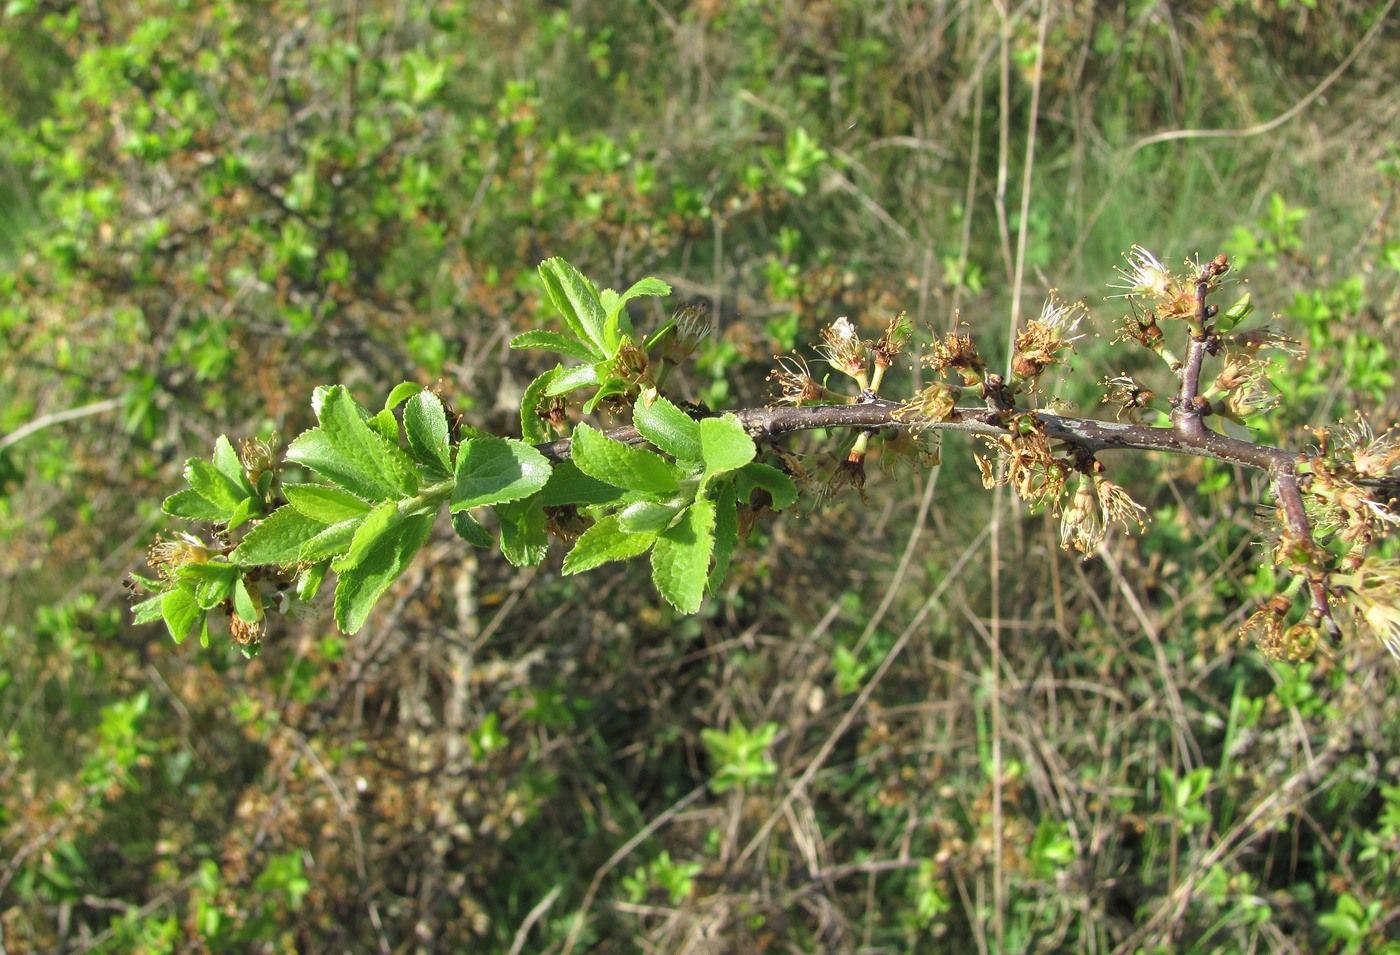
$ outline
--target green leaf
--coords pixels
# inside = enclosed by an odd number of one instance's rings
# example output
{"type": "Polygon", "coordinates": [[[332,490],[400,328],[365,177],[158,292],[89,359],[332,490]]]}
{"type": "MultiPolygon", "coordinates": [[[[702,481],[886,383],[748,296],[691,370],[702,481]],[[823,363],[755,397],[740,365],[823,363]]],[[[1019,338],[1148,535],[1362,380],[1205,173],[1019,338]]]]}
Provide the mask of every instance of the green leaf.
{"type": "Polygon", "coordinates": [[[175,643],[181,644],[204,614],[196,601],[192,590],[184,586],[179,586],[163,594],[161,605],[161,614],[175,643]]]}
{"type": "Polygon", "coordinates": [[[330,526],[304,543],[298,558],[299,563],[313,563],[332,557],[337,557],[345,553],[349,548],[356,532],[366,517],[357,517],[330,526]]]}
{"type": "Polygon", "coordinates": [[[304,602],[309,602],[315,599],[330,567],[330,560],[323,561],[309,565],[299,574],[296,580],[296,591],[298,599],[304,602]]]}
{"type": "Polygon", "coordinates": [[[667,494],[675,492],[679,486],[680,470],[655,453],[628,445],[610,438],[586,424],[581,423],[573,430],[572,459],[582,472],[613,486],[646,493],[667,494]]]}
{"type": "Polygon", "coordinates": [[[630,559],[644,553],[656,542],[657,532],[633,533],[623,530],[620,526],[618,516],[614,514],[602,518],[580,536],[563,561],[563,573],[572,574],[583,572],[608,562],[630,559]]]}
{"type": "Polygon", "coordinates": [[[606,315],[604,327],[604,340],[608,347],[610,355],[616,352],[620,344],[621,335],[631,333],[631,322],[626,318],[625,305],[629,300],[641,296],[665,296],[671,294],[671,286],[656,278],[644,278],[634,284],[625,292],[619,296],[615,293],[605,295],[609,300],[606,306],[606,315]]]}
{"type": "Polygon", "coordinates": [[[580,341],[560,333],[546,330],[534,330],[520,334],[511,340],[510,345],[511,349],[541,349],[560,354],[583,362],[592,363],[605,359],[606,355],[595,351],[580,341]]]}
{"type": "Polygon", "coordinates": [[[524,442],[496,437],[479,437],[462,442],[457,455],[457,484],[453,491],[449,509],[454,513],[465,509],[514,501],[530,496],[545,486],[551,471],[550,463],[539,451],[524,442]]]}
{"type": "Polygon", "coordinates": [[[133,615],[133,622],[138,625],[150,624],[162,618],[162,608],[167,593],[161,592],[137,603],[132,607],[133,615]]]}
{"type": "Polygon", "coordinates": [[[362,522],[346,555],[334,564],[338,577],[335,599],[335,617],[340,630],[353,635],[362,627],[376,602],[408,566],[431,532],[436,515],[419,512],[402,513],[397,504],[391,502],[379,506],[362,522]]]}
{"type": "Polygon", "coordinates": [[[373,507],[353,494],[336,487],[316,484],[284,485],[283,493],[292,507],[305,516],[325,525],[338,523],[366,515],[373,507]]]}
{"type": "Polygon", "coordinates": [[[287,452],[288,459],[306,466],[368,500],[377,502],[409,497],[417,491],[417,474],[406,454],[372,427],[363,408],[352,397],[344,386],[338,385],[317,394],[321,398],[318,415],[321,427],[304,433],[293,442],[287,452]]]}
{"type": "Polygon", "coordinates": [[[437,395],[426,391],[421,391],[408,400],[403,413],[404,426],[410,453],[416,461],[434,472],[446,477],[452,475],[449,427],[444,407],[437,395]]]}
{"type": "Polygon", "coordinates": [[[192,489],[221,512],[220,520],[227,520],[237,506],[247,496],[237,482],[229,478],[213,463],[197,458],[192,458],[187,461],[183,476],[192,489]]]}
{"type": "Polygon", "coordinates": [[[393,412],[388,410],[384,410],[377,414],[366,419],[371,428],[387,442],[397,449],[399,434],[399,423],[393,412]]]}
{"type": "Polygon", "coordinates": [[[535,495],[523,500],[495,505],[493,509],[500,520],[502,553],[513,566],[534,566],[542,562],[547,554],[549,539],[546,529],[547,519],[540,501],[540,495],[535,495]]]}
{"type": "Polygon", "coordinates": [[[230,531],[235,529],[252,519],[261,516],[262,510],[262,502],[254,497],[248,497],[239,502],[227,519],[227,526],[230,531]]]}
{"type": "Polygon", "coordinates": [[[548,396],[548,389],[556,376],[564,371],[562,364],[557,366],[535,378],[526,388],[521,400],[521,429],[524,440],[537,444],[551,440],[556,436],[537,412],[544,398],[548,396]]]}
{"type": "Polygon", "coordinates": [[[649,406],[639,400],[634,410],[633,423],[641,434],[657,448],[675,457],[682,466],[697,470],[702,460],[702,448],[700,424],[664,397],[657,397],[649,406]]]}
{"type": "Polygon", "coordinates": [[[558,506],[568,504],[602,504],[614,502],[623,495],[620,489],[583,473],[572,460],[564,460],[554,465],[549,479],[542,492],[541,503],[546,506],[558,506]]]}
{"type": "Polygon", "coordinates": [[[738,529],[736,490],[733,482],[725,482],[719,490],[715,502],[714,547],[714,563],[708,576],[707,587],[710,592],[716,592],[726,576],[733,552],[737,543],[738,529]]]}
{"type": "Polygon", "coordinates": [[[662,533],[656,541],[651,557],[653,583],[664,598],[681,613],[695,613],[699,609],[708,577],[709,564],[714,545],[715,505],[704,498],[695,501],[675,524],[662,533]]]}
{"type": "Polygon", "coordinates": [[[234,613],[246,623],[255,624],[260,622],[264,615],[261,605],[255,601],[247,586],[246,579],[240,576],[235,583],[233,597],[234,613]]]}
{"type": "Polygon", "coordinates": [[[772,499],[772,508],[777,511],[789,507],[797,500],[798,490],[791,477],[780,470],[769,465],[758,462],[751,462],[740,470],[741,479],[740,494],[741,499],[747,502],[752,487],[758,487],[768,492],[772,499]]]}
{"type": "Polygon", "coordinates": [[[195,521],[224,522],[232,512],[212,502],[193,489],[185,489],[169,496],[162,504],[162,510],[170,516],[195,521]]]}
{"type": "Polygon", "coordinates": [[[247,479],[241,460],[226,435],[220,435],[216,442],[212,465],[236,488],[237,497],[242,498],[253,495],[253,489],[247,479]]]}
{"type": "Polygon", "coordinates": [[[598,294],[590,282],[564,260],[556,257],[547,260],[540,265],[539,272],[550,300],[576,338],[602,357],[609,357],[610,353],[605,349],[603,332],[605,316],[598,294]]]}
{"type": "Polygon", "coordinates": [[[715,477],[740,468],[752,461],[756,453],[756,447],[735,415],[726,415],[722,417],[702,419],[699,424],[705,472],[701,482],[703,486],[715,477]]]}
{"type": "Polygon", "coordinates": [[[192,585],[197,604],[204,609],[213,609],[231,596],[234,583],[240,573],[240,567],[221,561],[209,561],[202,563],[190,563],[180,568],[179,577],[182,582],[192,585]]]}
{"type": "Polygon", "coordinates": [[[415,382],[405,381],[396,386],[390,393],[385,402],[382,411],[392,413],[403,402],[423,392],[422,386],[415,382]]]}
{"type": "Polygon", "coordinates": [[[302,545],[325,529],[326,523],[307,516],[293,506],[285,506],[277,509],[248,533],[230,556],[231,561],[245,566],[267,564],[289,565],[300,562],[302,545]]]}
{"type": "Polygon", "coordinates": [[[470,544],[480,548],[490,548],[493,543],[490,533],[467,511],[463,510],[451,516],[452,526],[457,535],[470,544]]]}
{"type": "Polygon", "coordinates": [[[621,530],[630,534],[648,533],[657,534],[668,527],[688,502],[663,502],[651,500],[646,500],[628,504],[617,512],[618,524],[621,530]]]}
{"type": "MultiPolygon", "coordinates": [[[[565,369],[559,368],[545,387],[544,392],[547,396],[557,396],[579,389],[597,385],[599,381],[599,364],[587,364],[565,369]]],[[[605,363],[600,366],[607,368],[605,363]]]]}

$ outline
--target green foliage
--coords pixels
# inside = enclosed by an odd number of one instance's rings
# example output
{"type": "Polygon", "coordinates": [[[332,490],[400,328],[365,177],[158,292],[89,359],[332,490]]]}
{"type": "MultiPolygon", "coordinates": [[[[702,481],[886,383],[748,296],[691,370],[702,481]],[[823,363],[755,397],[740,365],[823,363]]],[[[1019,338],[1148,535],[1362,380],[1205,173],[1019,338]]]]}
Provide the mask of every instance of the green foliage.
{"type": "Polygon", "coordinates": [[[714,791],[721,792],[735,788],[742,788],[772,779],[778,768],[767,753],[779,733],[778,724],[769,722],[751,731],[742,723],[734,721],[728,731],[709,729],[702,730],[700,737],[714,765],[710,786],[714,791]]]}
{"type": "MultiPolygon", "coordinates": [[[[868,332],[905,307],[921,333],[967,324],[980,340],[1006,321],[1020,226],[1027,228],[1022,308],[1052,284],[1091,301],[1125,245],[1146,237],[1179,258],[1240,230],[1249,286],[1224,290],[1221,310],[1246,293],[1315,356],[1269,372],[1282,403],[1246,418],[1257,434],[1299,449],[1358,405],[1393,418],[1396,171],[1383,109],[1391,33],[1363,42],[1384,3],[1240,3],[1172,7],[1048,4],[1043,47],[1035,19],[969,4],[935,14],[917,4],[597,3],[554,9],[489,0],[355,9],[216,1],[92,7],[10,2],[0,23],[0,872],[0,928],[13,951],[547,950],[658,949],[720,943],[736,950],[1155,950],[1380,949],[1396,925],[1372,905],[1396,897],[1394,798],[1380,778],[1400,739],[1384,661],[1354,648],[1304,664],[1266,664],[1234,638],[1244,605],[1284,591],[1251,544],[1256,491],[1232,464],[1106,462],[1153,512],[1153,524],[1085,564],[1057,552],[1041,523],[982,493],[962,441],[951,441],[933,492],[924,468],[870,469],[867,509],[834,480],[830,434],[787,438],[784,456],[734,443],[707,463],[690,399],[718,409],[767,403],[769,362],[842,314],[868,332]],[[599,434],[628,419],[677,475],[669,493],[618,488],[551,457],[547,482],[525,497],[450,510],[464,445],[492,467],[462,502],[502,496],[588,400],[599,434]],[[592,279],[608,337],[604,287],[661,275],[683,302],[708,304],[718,331],[686,368],[666,356],[679,337],[648,286],[618,309],[615,351],[578,339],[555,313],[535,266],[559,252],[592,279]],[[300,446],[354,484],[282,460],[252,477],[215,438],[323,428],[305,396],[315,382],[344,382],[336,448],[300,446]],[[613,526],[612,545],[650,561],[664,532],[673,567],[696,569],[707,508],[714,514],[707,580],[665,578],[699,613],[681,618],[605,546],[585,578],[578,534],[613,526]],[[785,734],[741,798],[710,798],[716,767],[701,730],[773,723],[785,734]],[[132,626],[115,580],[168,517],[191,524],[162,551],[208,567],[157,581],[132,626]],[[1261,136],[1141,141],[1163,131],[1254,129],[1293,108],[1354,51],[1325,96],[1261,136]],[[1165,796],[1204,768],[1212,774],[1188,827],[1165,796]],[[380,529],[339,602],[336,572],[371,517],[380,529]],[[219,633],[224,619],[265,643],[250,663],[219,633]],[[408,573],[373,599],[428,521],[434,525],[408,573]],[[367,621],[347,638],[318,603],[367,621]],[[211,648],[172,647],[165,621],[211,648]],[[800,490],[822,509],[786,517],[800,490]]],[[[1100,323],[1056,398],[1093,412],[1099,377],[1122,374],[1100,323]]],[[[888,395],[929,371],[893,365],[888,395]]],[[[871,459],[891,463],[897,445],[870,438],[871,459]]]]}

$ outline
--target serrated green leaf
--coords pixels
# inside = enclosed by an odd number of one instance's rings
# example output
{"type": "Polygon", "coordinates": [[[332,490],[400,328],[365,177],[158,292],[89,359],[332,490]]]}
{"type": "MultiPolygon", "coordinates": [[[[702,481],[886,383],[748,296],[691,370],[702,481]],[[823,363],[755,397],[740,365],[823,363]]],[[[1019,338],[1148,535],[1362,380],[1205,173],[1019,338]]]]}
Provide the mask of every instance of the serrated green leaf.
{"type": "Polygon", "coordinates": [[[353,494],[338,487],[315,484],[284,485],[283,492],[292,508],[307,517],[324,525],[331,525],[365,516],[372,509],[371,505],[353,494]]]}
{"type": "Polygon", "coordinates": [[[631,323],[625,311],[625,306],[628,301],[639,296],[665,296],[670,294],[671,286],[656,278],[645,278],[633,284],[627,291],[618,296],[615,292],[604,296],[606,316],[604,327],[604,339],[609,355],[617,352],[622,336],[631,332],[631,323]]]}
{"type": "Polygon", "coordinates": [[[161,614],[175,643],[181,644],[205,612],[200,608],[191,589],[180,586],[165,593],[162,598],[161,614]]]}
{"type": "Polygon", "coordinates": [[[605,314],[597,293],[591,283],[563,259],[555,257],[547,260],[540,265],[539,270],[548,297],[576,338],[587,344],[601,355],[609,354],[605,349],[603,333],[605,314]]]}
{"type": "Polygon", "coordinates": [[[468,511],[463,510],[451,516],[452,527],[459,537],[475,547],[484,548],[491,548],[493,541],[490,534],[468,511]]]}
{"type": "Polygon", "coordinates": [[[500,521],[502,553],[513,566],[533,566],[542,562],[548,551],[549,538],[546,529],[547,519],[540,501],[540,495],[536,494],[524,500],[495,505],[493,509],[500,521]]]}
{"type": "Polygon", "coordinates": [[[150,624],[162,619],[162,608],[166,595],[165,591],[156,594],[133,605],[133,622],[138,625],[150,624]]]}
{"type": "Polygon", "coordinates": [[[751,438],[733,414],[715,418],[706,418],[699,422],[704,467],[703,486],[715,477],[740,468],[752,461],[756,453],[756,448],[751,438]]]}
{"type": "Polygon", "coordinates": [[[321,403],[319,418],[320,428],[305,433],[296,439],[288,449],[288,458],[312,468],[366,499],[377,502],[409,497],[418,490],[417,474],[406,454],[371,425],[364,410],[350,395],[346,387],[337,385],[329,389],[321,403]],[[324,443],[309,439],[319,433],[324,443]],[[342,480],[337,473],[351,480],[342,480]]]}
{"type": "Polygon", "coordinates": [[[731,481],[723,483],[715,499],[714,544],[714,562],[708,577],[707,587],[711,593],[715,592],[723,582],[728,570],[737,541],[738,534],[737,502],[735,484],[731,481]]]}
{"type": "Polygon", "coordinates": [[[741,482],[741,500],[748,502],[751,487],[759,487],[768,492],[772,499],[772,508],[777,511],[789,507],[797,500],[798,490],[791,477],[778,469],[760,462],[751,462],[740,470],[741,482]]]}
{"type": "Polygon", "coordinates": [[[366,419],[372,430],[384,439],[392,447],[397,449],[399,436],[399,423],[393,412],[386,410],[366,419]]]}
{"type": "Polygon", "coordinates": [[[657,397],[649,406],[639,401],[634,409],[633,422],[641,434],[653,445],[676,458],[682,466],[692,470],[698,469],[702,460],[702,449],[700,424],[664,397],[657,397]]]}
{"type": "Polygon", "coordinates": [[[655,494],[669,494],[677,490],[681,473],[679,469],[655,453],[628,445],[610,438],[586,424],[580,423],[574,430],[571,456],[580,471],[615,487],[655,494]]]}
{"type": "Polygon", "coordinates": [[[304,432],[291,443],[286,456],[288,460],[303,465],[365,499],[376,502],[408,497],[417,490],[416,473],[404,452],[387,441],[353,408],[336,399],[334,389],[323,407],[327,419],[335,422],[330,432],[325,426],[304,432]]]}
{"type": "Polygon", "coordinates": [[[298,599],[304,602],[309,602],[315,599],[330,567],[329,559],[308,566],[299,574],[296,580],[296,591],[298,599]]]}
{"type": "Polygon", "coordinates": [[[402,513],[393,502],[379,506],[362,522],[347,553],[333,565],[338,575],[334,606],[337,624],[344,633],[353,634],[360,630],[376,602],[408,566],[432,530],[435,515],[421,512],[402,513]]]}
{"type": "Polygon", "coordinates": [[[464,441],[457,452],[457,484],[452,493],[449,509],[453,513],[466,509],[509,502],[526,498],[542,488],[549,478],[551,467],[548,461],[538,450],[524,442],[496,437],[482,437],[464,441]]]}
{"type": "Polygon", "coordinates": [[[558,396],[580,388],[592,387],[599,383],[599,364],[586,364],[568,368],[558,369],[545,387],[544,392],[546,396],[558,396]]]}
{"type": "Polygon", "coordinates": [[[541,503],[546,506],[558,506],[568,504],[603,504],[618,500],[623,495],[620,489],[583,473],[572,460],[565,460],[554,464],[551,475],[542,492],[541,503]]]}
{"type": "Polygon", "coordinates": [[[556,436],[537,412],[543,400],[548,394],[548,389],[555,376],[563,371],[562,364],[557,366],[535,378],[526,388],[521,400],[521,430],[523,439],[534,444],[543,443],[552,439],[556,436]]]}
{"type": "Polygon", "coordinates": [[[240,572],[237,566],[223,562],[210,561],[203,563],[191,563],[180,568],[179,575],[182,582],[192,585],[194,596],[199,606],[206,610],[216,608],[231,596],[234,584],[240,572]]]}
{"type": "Polygon", "coordinates": [[[633,386],[630,382],[618,377],[608,377],[598,382],[597,389],[588,399],[583,406],[584,413],[592,413],[603,400],[614,395],[627,395],[633,386]]]}
{"type": "Polygon", "coordinates": [[[241,498],[252,495],[253,489],[246,477],[241,460],[226,435],[220,435],[216,442],[212,463],[217,470],[235,487],[237,496],[241,498]]]}
{"type": "Polygon", "coordinates": [[[609,562],[629,559],[644,553],[656,542],[657,532],[631,533],[623,530],[619,525],[618,516],[614,514],[602,518],[580,536],[564,560],[562,569],[565,574],[580,573],[609,562]]]}
{"type": "Polygon", "coordinates": [[[403,413],[404,427],[410,453],[417,462],[445,478],[452,474],[449,427],[444,407],[437,395],[426,391],[421,391],[408,400],[403,413]]]}
{"type": "Polygon", "coordinates": [[[300,562],[302,546],[326,528],[327,523],[313,519],[292,506],[284,506],[277,509],[248,533],[230,556],[231,561],[245,566],[269,564],[288,565],[300,562]]]}
{"type": "Polygon", "coordinates": [[[312,563],[342,555],[347,552],[359,527],[367,515],[329,525],[316,536],[305,542],[298,557],[298,563],[312,563]]]}
{"type": "Polygon", "coordinates": [[[238,505],[246,496],[239,485],[220,471],[218,467],[211,462],[196,458],[192,458],[187,461],[183,476],[192,489],[221,512],[220,520],[226,520],[238,505]]]}
{"type": "Polygon", "coordinates": [[[262,514],[262,502],[255,498],[249,497],[239,502],[227,519],[227,528],[231,531],[236,529],[248,521],[262,514]]]}
{"type": "Polygon", "coordinates": [[[710,560],[714,545],[715,507],[711,501],[702,498],[695,501],[676,522],[657,538],[651,557],[653,583],[666,601],[683,613],[695,613],[699,609],[707,581],[710,560]]]}
{"type": "Polygon", "coordinates": [[[168,515],[186,520],[199,521],[224,522],[232,512],[212,502],[196,491],[188,488],[171,495],[162,503],[162,510],[168,515]]]}
{"type": "Polygon", "coordinates": [[[396,386],[390,393],[385,402],[382,411],[392,413],[401,404],[407,400],[423,392],[422,386],[415,382],[405,381],[396,386]]]}
{"type": "Polygon", "coordinates": [[[257,624],[262,620],[264,615],[260,602],[256,601],[248,588],[246,579],[240,576],[235,583],[233,595],[233,601],[234,613],[243,621],[250,624],[257,624]]]}
{"type": "Polygon", "coordinates": [[[539,349],[554,352],[583,362],[592,363],[605,359],[607,356],[574,338],[559,333],[546,330],[534,330],[518,335],[510,341],[511,349],[539,349]]]}
{"type": "Polygon", "coordinates": [[[663,502],[651,500],[633,502],[617,511],[618,525],[623,532],[631,534],[647,533],[657,534],[666,529],[681,511],[685,504],[680,502],[663,502]]]}

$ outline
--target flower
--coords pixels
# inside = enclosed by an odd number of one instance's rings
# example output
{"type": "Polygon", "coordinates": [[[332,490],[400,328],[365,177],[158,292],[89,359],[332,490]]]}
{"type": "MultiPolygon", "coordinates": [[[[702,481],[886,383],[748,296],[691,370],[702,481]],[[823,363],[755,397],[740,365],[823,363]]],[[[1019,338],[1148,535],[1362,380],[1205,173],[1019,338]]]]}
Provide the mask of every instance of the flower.
{"type": "Polygon", "coordinates": [[[1122,281],[1109,286],[1123,290],[1121,294],[1127,296],[1137,295],[1159,298],[1166,298],[1172,293],[1175,281],[1170,271],[1151,252],[1139,245],[1134,245],[1128,255],[1128,268],[1118,268],[1122,281]]]}
{"type": "Polygon", "coordinates": [[[679,363],[692,354],[699,345],[713,330],[713,319],[703,303],[697,305],[685,305],[679,308],[673,316],[674,328],[673,333],[667,337],[663,346],[663,358],[673,363],[679,363]]]}
{"type": "Polygon", "coordinates": [[[147,564],[155,569],[161,578],[168,580],[173,579],[181,568],[192,563],[206,563],[215,556],[216,552],[197,537],[179,531],[174,539],[158,536],[147,551],[147,564]]]}
{"type": "Polygon", "coordinates": [[[948,421],[952,417],[955,407],[957,393],[954,388],[942,383],[934,383],[927,386],[893,412],[892,416],[897,420],[915,422],[921,421],[932,422],[948,421]]]}
{"type": "Polygon", "coordinates": [[[1066,337],[1075,330],[1085,315],[1082,303],[1066,304],[1058,300],[1056,290],[1052,289],[1043,307],[1040,318],[1027,323],[1027,327],[1019,333],[1015,345],[1013,368],[1016,374],[1026,379],[1036,379],[1047,365],[1062,362],[1061,352],[1070,350],[1076,338],[1066,337]]]}
{"type": "Polygon", "coordinates": [[[1105,528],[1093,478],[1087,475],[1082,475],[1072,500],[1061,516],[1061,545],[1066,551],[1072,548],[1086,556],[1101,544],[1105,535],[1105,528]]]}
{"type": "Polygon", "coordinates": [[[804,358],[798,355],[790,356],[774,356],[779,366],[767,376],[776,383],[781,393],[779,402],[799,407],[803,405],[822,401],[827,395],[827,390],[813,379],[808,364],[804,358]]]}
{"type": "Polygon", "coordinates": [[[1380,642],[1395,659],[1400,663],[1400,561],[1367,558],[1354,574],[1334,576],[1334,582],[1346,587],[1360,625],[1380,642]]]}
{"type": "Polygon", "coordinates": [[[824,358],[835,368],[855,380],[864,391],[867,384],[867,365],[866,348],[849,319],[843,316],[822,331],[823,342],[817,348],[824,358]]]}
{"type": "Polygon", "coordinates": [[[1149,390],[1130,375],[1123,374],[1118,376],[1104,379],[1101,384],[1108,390],[1102,402],[1118,404],[1119,408],[1115,416],[1116,420],[1121,420],[1125,413],[1131,421],[1137,422],[1140,417],[1140,410],[1149,406],[1155,393],[1149,390]]]}
{"type": "Polygon", "coordinates": [[[1137,296],[1154,300],[1158,317],[1169,319],[1182,319],[1194,316],[1198,308],[1194,284],[1176,278],[1150,251],[1135,245],[1128,255],[1128,268],[1118,268],[1121,280],[1109,287],[1120,289],[1119,296],[1131,298],[1137,296]]]}
{"type": "Polygon", "coordinates": [[[1101,504],[1104,523],[1118,523],[1128,530],[1130,524],[1137,524],[1140,532],[1146,529],[1147,513],[1145,508],[1133,500],[1125,489],[1113,482],[1096,476],[1096,489],[1101,504]]]}

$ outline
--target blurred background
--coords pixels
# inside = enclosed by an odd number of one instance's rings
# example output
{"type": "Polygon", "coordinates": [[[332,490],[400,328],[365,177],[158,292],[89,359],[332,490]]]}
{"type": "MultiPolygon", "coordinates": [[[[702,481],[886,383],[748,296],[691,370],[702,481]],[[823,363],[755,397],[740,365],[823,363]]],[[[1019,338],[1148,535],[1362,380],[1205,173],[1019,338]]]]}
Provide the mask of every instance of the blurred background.
{"type": "MultiPolygon", "coordinates": [[[[1109,343],[1126,306],[1106,288],[1135,242],[1172,264],[1228,252],[1257,305],[1311,351],[1274,375],[1284,399],[1259,436],[1296,447],[1358,409],[1380,425],[1400,418],[1394,376],[1400,333],[1400,99],[1393,95],[1400,37],[1391,3],[846,0],[419,0],[84,2],[11,0],[0,17],[0,949],[6,952],[1400,952],[1400,715],[1393,664],[1380,647],[1357,644],[1297,665],[1271,662],[1235,633],[1274,581],[1259,550],[1260,478],[1210,462],[1119,456],[1104,461],[1154,517],[1145,535],[1118,535],[1088,562],[1060,551],[1056,521],[981,487],[969,442],[950,435],[938,469],[872,466],[866,492],[758,525],[720,593],[694,618],[675,615],[633,565],[562,578],[558,555],[526,572],[464,546],[445,526],[353,640],[322,616],[276,620],[256,660],[225,643],[173,645],[162,627],[132,627],[124,575],[139,570],[187,456],[209,456],[215,437],[292,436],[311,424],[311,388],[341,381],[369,405],[404,378],[434,387],[475,426],[517,434],[520,392],[545,362],[506,343],[547,316],[534,267],[553,254],[617,289],[654,274],[718,316],[718,331],[672,391],[720,409],[767,403],[773,355],[814,344],[820,327],[845,314],[871,336],[904,309],[927,337],[964,325],[992,357],[1053,288],[1090,308],[1079,356],[1056,398],[1101,417],[1102,378],[1131,371],[1165,387],[1162,368],[1124,366],[1109,343]]],[[[832,450],[815,437],[788,444],[819,475],[832,450]]]]}

